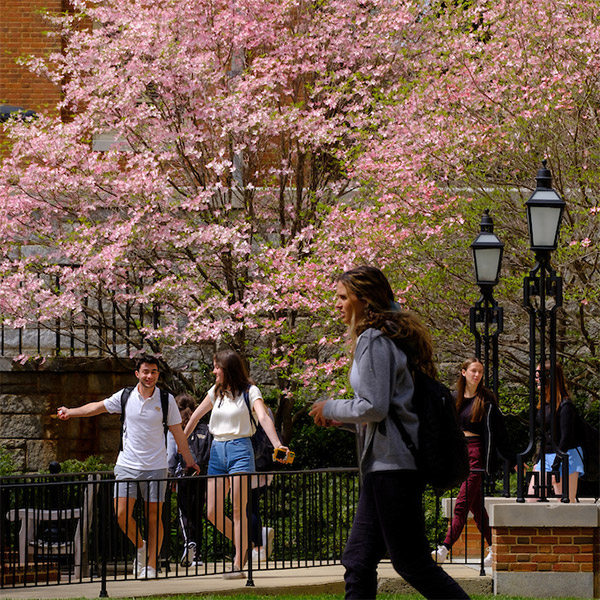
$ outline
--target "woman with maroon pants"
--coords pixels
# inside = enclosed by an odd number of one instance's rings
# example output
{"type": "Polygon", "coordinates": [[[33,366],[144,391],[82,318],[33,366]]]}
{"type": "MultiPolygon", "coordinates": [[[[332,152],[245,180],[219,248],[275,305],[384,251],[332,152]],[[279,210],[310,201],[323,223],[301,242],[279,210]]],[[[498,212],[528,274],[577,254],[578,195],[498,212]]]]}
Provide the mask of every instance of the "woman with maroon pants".
{"type": "Polygon", "coordinates": [[[509,445],[503,417],[493,393],[483,386],[483,366],[478,359],[472,358],[463,363],[457,385],[456,406],[464,433],[467,438],[470,467],[469,476],[462,485],[456,500],[453,518],[444,541],[431,556],[439,563],[446,561],[449,550],[459,537],[466,523],[468,513],[471,512],[478,527],[488,545],[488,553],[484,560],[484,566],[492,566],[491,535],[488,514],[482,503],[482,481],[484,473],[491,474],[497,470],[497,450],[505,458],[513,463],[517,461],[509,445]]]}

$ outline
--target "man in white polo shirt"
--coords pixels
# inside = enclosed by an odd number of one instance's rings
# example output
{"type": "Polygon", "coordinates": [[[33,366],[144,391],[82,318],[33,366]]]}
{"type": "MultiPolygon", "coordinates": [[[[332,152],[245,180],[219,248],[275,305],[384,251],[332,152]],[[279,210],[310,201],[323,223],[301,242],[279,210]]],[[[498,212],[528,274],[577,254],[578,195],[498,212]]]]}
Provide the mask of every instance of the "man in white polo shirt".
{"type": "MultiPolygon", "coordinates": [[[[167,465],[167,454],[160,389],[156,385],[160,374],[158,360],[154,356],[143,354],[136,361],[136,376],[139,382],[131,391],[125,405],[125,414],[122,439],[122,448],[119,453],[114,471],[117,482],[115,486],[115,508],[119,525],[137,549],[134,570],[140,578],[147,579],[157,577],[157,558],[163,541],[164,531],[161,515],[166,491],[167,465]],[[147,521],[147,540],[143,540],[133,516],[133,510],[137,497],[138,484],[145,502],[145,514],[147,521]]],[[[87,417],[105,413],[121,413],[123,389],[104,400],[89,403],[77,408],[59,407],[57,413],[60,419],[67,420],[72,417],[87,417]]],[[[173,435],[187,467],[200,471],[191,454],[181,424],[181,417],[173,396],[169,393],[166,425],[173,435]]]]}

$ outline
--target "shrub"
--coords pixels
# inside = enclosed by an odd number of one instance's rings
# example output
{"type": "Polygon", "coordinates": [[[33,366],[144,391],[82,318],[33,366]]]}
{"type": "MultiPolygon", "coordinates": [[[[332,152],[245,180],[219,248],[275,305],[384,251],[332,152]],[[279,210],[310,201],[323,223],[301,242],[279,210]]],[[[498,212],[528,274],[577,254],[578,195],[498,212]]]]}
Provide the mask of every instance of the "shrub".
{"type": "Polygon", "coordinates": [[[0,448],[0,476],[5,476],[12,475],[17,473],[17,469],[16,464],[12,456],[8,450],[4,448],[0,448]]]}
{"type": "Polygon", "coordinates": [[[61,463],[61,473],[83,473],[103,471],[111,470],[114,465],[111,465],[104,462],[102,457],[97,455],[93,455],[88,457],[83,461],[75,459],[67,459],[61,463]]]}

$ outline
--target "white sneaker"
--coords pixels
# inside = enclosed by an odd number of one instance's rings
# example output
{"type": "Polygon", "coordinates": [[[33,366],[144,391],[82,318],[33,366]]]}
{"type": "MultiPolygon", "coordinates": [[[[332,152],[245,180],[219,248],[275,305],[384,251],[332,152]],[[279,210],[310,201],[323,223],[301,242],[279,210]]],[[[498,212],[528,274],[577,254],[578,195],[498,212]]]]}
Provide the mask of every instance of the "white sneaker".
{"type": "Polygon", "coordinates": [[[199,567],[204,565],[203,561],[198,557],[196,557],[192,562],[192,567],[199,567]]]}
{"type": "Polygon", "coordinates": [[[136,550],[136,557],[133,562],[133,572],[139,576],[141,576],[143,570],[146,566],[147,550],[146,540],[145,542],[144,540],[142,546],[136,550]]]}
{"type": "Polygon", "coordinates": [[[252,559],[254,564],[262,563],[266,562],[267,558],[267,552],[263,546],[252,549],[252,559]]]}
{"type": "Polygon", "coordinates": [[[493,561],[493,554],[492,549],[493,548],[489,547],[488,552],[485,558],[484,557],[483,566],[486,567],[492,567],[493,561]]]}
{"type": "Polygon", "coordinates": [[[156,570],[152,567],[150,566],[146,566],[148,567],[143,568],[140,574],[140,578],[143,579],[153,579],[157,578],[157,574],[156,570]]]}
{"type": "Polygon", "coordinates": [[[449,550],[445,545],[440,545],[437,549],[431,553],[432,558],[436,563],[440,564],[444,563],[448,555],[449,550]]]}
{"type": "Polygon", "coordinates": [[[274,529],[270,527],[263,527],[262,533],[263,545],[266,546],[266,555],[265,559],[271,555],[273,551],[274,547],[274,529]]]}
{"type": "Polygon", "coordinates": [[[185,568],[193,566],[196,554],[196,542],[189,542],[185,547],[181,558],[180,565],[185,568]]]}

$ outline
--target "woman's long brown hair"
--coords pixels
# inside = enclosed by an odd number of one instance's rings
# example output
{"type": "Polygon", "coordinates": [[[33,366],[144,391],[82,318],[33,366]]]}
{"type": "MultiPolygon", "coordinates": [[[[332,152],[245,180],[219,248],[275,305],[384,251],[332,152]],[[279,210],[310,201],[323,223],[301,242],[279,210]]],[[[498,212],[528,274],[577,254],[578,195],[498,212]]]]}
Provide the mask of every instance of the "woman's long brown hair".
{"type": "Polygon", "coordinates": [[[215,390],[215,398],[223,397],[226,391],[231,391],[234,397],[243,392],[255,382],[250,377],[245,364],[240,355],[232,350],[224,350],[216,353],[213,358],[213,362],[223,370],[224,378],[223,384],[217,384],[215,390]]]}
{"type": "MultiPolygon", "coordinates": [[[[564,371],[560,363],[555,363],[555,378],[556,400],[556,408],[558,408],[563,400],[564,399],[569,397],[564,374],[564,371]]],[[[550,403],[551,390],[550,381],[550,361],[545,362],[545,370],[547,381],[545,388],[545,405],[550,403]]],[[[537,406],[538,410],[541,406],[541,398],[539,398],[537,406]]]]}
{"type": "MultiPolygon", "coordinates": [[[[478,423],[482,420],[485,414],[485,402],[490,400],[496,402],[495,397],[491,391],[484,387],[482,378],[477,387],[471,415],[471,422],[478,423]]],[[[466,360],[462,363],[456,385],[457,394],[456,401],[457,412],[460,413],[465,403],[466,377],[461,373],[464,369],[466,371],[471,365],[477,363],[481,364],[480,360],[474,357],[466,360]]]]}
{"type": "Polygon", "coordinates": [[[353,315],[349,330],[354,344],[357,337],[368,328],[373,328],[381,330],[383,334],[395,341],[402,350],[406,353],[411,365],[433,377],[437,376],[433,356],[433,346],[430,333],[414,313],[399,308],[395,302],[393,292],[389,283],[382,271],[375,267],[367,266],[359,266],[344,273],[337,280],[345,285],[347,292],[355,294],[357,298],[365,303],[365,309],[362,318],[356,322],[353,315]]]}

